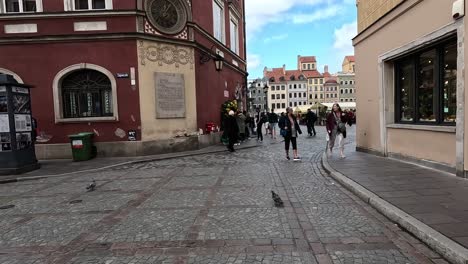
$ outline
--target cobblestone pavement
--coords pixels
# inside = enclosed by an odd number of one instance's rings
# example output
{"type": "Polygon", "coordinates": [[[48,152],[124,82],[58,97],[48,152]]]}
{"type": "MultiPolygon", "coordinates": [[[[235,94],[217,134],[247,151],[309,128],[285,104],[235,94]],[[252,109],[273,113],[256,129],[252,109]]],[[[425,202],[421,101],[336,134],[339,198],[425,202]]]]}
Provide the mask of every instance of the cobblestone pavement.
{"type": "Polygon", "coordinates": [[[325,172],[320,164],[321,153],[325,147],[324,134],[316,137],[299,137],[301,162],[286,161],[281,141],[268,138],[257,148],[230,153],[211,154],[130,165],[97,173],[74,174],[61,178],[45,179],[35,182],[25,182],[0,185],[0,227],[0,264],[15,264],[189,264],[298,263],[302,264],[395,263],[447,263],[434,252],[334,182],[325,172]],[[271,197],[272,189],[280,195],[286,205],[282,208],[275,207],[271,197]],[[95,192],[86,192],[85,188],[94,178],[98,184],[95,192]]]}

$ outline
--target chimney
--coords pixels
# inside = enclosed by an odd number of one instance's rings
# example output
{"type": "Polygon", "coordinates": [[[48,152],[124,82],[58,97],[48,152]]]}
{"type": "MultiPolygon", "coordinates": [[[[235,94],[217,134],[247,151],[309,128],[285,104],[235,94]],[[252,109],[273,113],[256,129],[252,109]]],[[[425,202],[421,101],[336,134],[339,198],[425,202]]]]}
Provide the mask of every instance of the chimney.
{"type": "Polygon", "coordinates": [[[263,72],[263,76],[266,77],[267,77],[267,68],[265,65],[263,72]]]}
{"type": "Polygon", "coordinates": [[[328,65],[325,65],[324,68],[324,73],[328,73],[328,65]]]}
{"type": "Polygon", "coordinates": [[[287,74],[286,73],[286,66],[287,65],[283,64],[283,75],[287,74]]]}
{"type": "Polygon", "coordinates": [[[298,57],[297,60],[297,66],[298,64],[297,69],[300,70],[301,68],[301,63],[300,65],[301,55],[296,56],[298,57]]]}

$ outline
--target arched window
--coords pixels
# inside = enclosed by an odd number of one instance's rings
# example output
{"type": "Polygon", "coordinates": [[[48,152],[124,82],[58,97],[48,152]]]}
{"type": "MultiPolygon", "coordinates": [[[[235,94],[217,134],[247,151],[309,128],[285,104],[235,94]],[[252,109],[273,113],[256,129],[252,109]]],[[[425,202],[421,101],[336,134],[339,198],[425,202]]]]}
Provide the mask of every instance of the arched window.
{"type": "Polygon", "coordinates": [[[104,74],[98,71],[89,69],[82,69],[70,73],[63,78],[60,85],[63,103],[63,118],[75,118],[98,117],[106,117],[113,116],[113,110],[112,85],[110,79],[104,74]]]}
{"type": "Polygon", "coordinates": [[[21,77],[14,72],[4,68],[0,68],[0,74],[7,74],[12,75],[15,80],[19,83],[24,83],[22,79],[21,78],[21,77]]]}

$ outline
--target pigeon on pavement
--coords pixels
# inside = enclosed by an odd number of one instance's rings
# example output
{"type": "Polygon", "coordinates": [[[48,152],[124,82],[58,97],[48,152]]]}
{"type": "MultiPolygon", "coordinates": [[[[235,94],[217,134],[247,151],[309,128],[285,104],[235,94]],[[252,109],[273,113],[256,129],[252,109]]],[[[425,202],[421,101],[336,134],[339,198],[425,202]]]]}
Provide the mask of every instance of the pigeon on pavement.
{"type": "Polygon", "coordinates": [[[94,181],[85,188],[90,192],[94,191],[96,187],[96,182],[97,181],[93,180],[94,181]]]}

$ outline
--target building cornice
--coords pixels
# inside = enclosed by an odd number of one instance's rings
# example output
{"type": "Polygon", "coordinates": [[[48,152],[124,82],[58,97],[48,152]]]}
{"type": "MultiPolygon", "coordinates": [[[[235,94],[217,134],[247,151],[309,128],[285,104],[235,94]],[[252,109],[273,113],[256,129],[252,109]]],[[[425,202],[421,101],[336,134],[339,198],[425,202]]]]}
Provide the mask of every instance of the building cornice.
{"type": "MultiPolygon", "coordinates": [[[[0,39],[0,46],[4,45],[21,44],[39,44],[55,42],[72,42],[74,43],[79,42],[102,41],[131,40],[140,40],[157,41],[163,43],[191,47],[195,48],[200,51],[207,53],[211,51],[199,43],[189,41],[165,37],[156,35],[152,35],[140,33],[111,33],[109,34],[98,34],[76,35],[43,36],[26,37],[4,38],[0,39]]],[[[224,65],[246,76],[247,72],[228,61],[224,61],[224,65]]],[[[245,62],[242,66],[246,67],[245,62]]]]}
{"type": "Polygon", "coordinates": [[[145,16],[145,11],[129,10],[105,10],[101,11],[75,11],[53,12],[46,13],[46,12],[14,14],[0,14],[0,21],[10,21],[8,20],[14,21],[32,19],[55,18],[71,18],[94,17],[104,17],[127,16],[133,16],[140,15],[145,16]]]}

